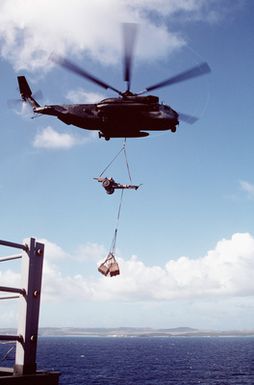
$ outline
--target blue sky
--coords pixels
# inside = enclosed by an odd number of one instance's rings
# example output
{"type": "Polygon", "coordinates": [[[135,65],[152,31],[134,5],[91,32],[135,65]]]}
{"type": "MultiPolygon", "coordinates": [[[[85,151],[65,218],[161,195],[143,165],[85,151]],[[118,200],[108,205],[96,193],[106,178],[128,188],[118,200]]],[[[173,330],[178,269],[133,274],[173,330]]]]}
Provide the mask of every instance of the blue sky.
{"type": "MultiPolygon", "coordinates": [[[[39,1],[35,10],[28,1],[1,1],[0,10],[0,77],[1,85],[0,106],[1,137],[0,166],[1,173],[0,188],[0,238],[20,242],[32,236],[45,241],[46,246],[41,326],[144,326],[161,327],[188,326],[204,328],[252,328],[254,284],[251,276],[254,265],[254,240],[253,217],[254,198],[253,151],[253,83],[254,77],[253,20],[254,6],[252,1],[204,0],[163,1],[139,0],[134,1],[98,0],[91,3],[75,0],[70,10],[68,2],[61,2],[61,13],[58,1],[39,1]],[[121,270],[120,277],[106,278],[97,273],[97,263],[106,256],[112,240],[120,195],[108,196],[93,178],[97,177],[123,145],[121,138],[106,142],[90,132],[66,125],[49,117],[31,118],[31,112],[21,105],[14,109],[7,109],[7,100],[18,97],[16,76],[25,74],[34,90],[43,90],[43,103],[48,104],[95,101],[112,94],[53,65],[48,60],[50,53],[56,51],[69,57],[78,64],[119,89],[123,89],[121,54],[121,22],[139,22],[139,32],[135,55],[132,88],[134,92],[204,61],[208,62],[212,70],[210,75],[153,92],[163,101],[178,111],[200,116],[194,126],[181,123],[176,133],[157,133],[143,139],[127,140],[127,151],[133,182],[144,185],[137,191],[125,191],[117,243],[117,256],[121,270]]],[[[18,264],[0,265],[0,279],[6,284],[19,285],[18,264]]],[[[0,321],[2,326],[16,325],[16,305],[1,301],[0,321]]],[[[109,174],[121,182],[129,182],[123,156],[119,156],[110,169],[109,174]]],[[[2,256],[7,250],[0,249],[2,256]]]]}

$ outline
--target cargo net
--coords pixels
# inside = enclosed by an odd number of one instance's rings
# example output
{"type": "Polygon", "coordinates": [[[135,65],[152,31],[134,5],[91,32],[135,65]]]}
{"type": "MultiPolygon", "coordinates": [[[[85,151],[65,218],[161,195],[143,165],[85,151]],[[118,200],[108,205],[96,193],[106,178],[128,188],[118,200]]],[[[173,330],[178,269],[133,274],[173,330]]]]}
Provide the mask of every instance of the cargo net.
{"type": "Polygon", "coordinates": [[[120,274],[120,269],[115,257],[116,242],[117,238],[118,228],[121,210],[123,197],[123,191],[122,189],[121,194],[120,201],[118,211],[116,226],[111,246],[108,254],[104,262],[99,265],[98,270],[100,273],[106,276],[110,276],[112,277],[120,274]]]}
{"type": "Polygon", "coordinates": [[[113,253],[111,252],[109,252],[108,256],[107,256],[105,261],[98,267],[98,271],[102,274],[106,276],[115,276],[120,274],[120,271],[119,266],[117,262],[113,253]]]}

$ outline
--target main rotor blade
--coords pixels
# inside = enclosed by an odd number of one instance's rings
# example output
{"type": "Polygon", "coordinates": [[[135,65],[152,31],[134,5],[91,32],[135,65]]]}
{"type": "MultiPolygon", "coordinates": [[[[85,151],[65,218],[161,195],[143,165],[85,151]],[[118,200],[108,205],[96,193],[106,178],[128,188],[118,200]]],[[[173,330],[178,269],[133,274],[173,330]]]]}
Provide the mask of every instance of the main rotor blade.
{"type": "Polygon", "coordinates": [[[188,80],[189,79],[203,75],[211,72],[209,65],[205,62],[201,64],[181,73],[173,77],[167,79],[163,81],[146,88],[146,92],[167,86],[184,81],[188,80]]]}
{"type": "Polygon", "coordinates": [[[88,72],[80,68],[80,67],[73,63],[69,60],[63,57],[55,55],[51,55],[51,60],[62,67],[84,78],[85,78],[94,83],[105,89],[110,89],[114,91],[120,95],[122,95],[122,92],[103,81],[92,75],[88,72]]]}
{"type": "Polygon", "coordinates": [[[185,122],[191,124],[195,123],[198,119],[198,118],[191,115],[186,114],[182,113],[178,113],[179,117],[180,120],[185,122]]]}
{"type": "Polygon", "coordinates": [[[134,47],[136,39],[137,33],[137,24],[133,23],[123,23],[123,37],[124,53],[123,57],[124,73],[124,79],[127,83],[127,88],[128,92],[130,90],[131,80],[131,74],[133,58],[134,47]]]}

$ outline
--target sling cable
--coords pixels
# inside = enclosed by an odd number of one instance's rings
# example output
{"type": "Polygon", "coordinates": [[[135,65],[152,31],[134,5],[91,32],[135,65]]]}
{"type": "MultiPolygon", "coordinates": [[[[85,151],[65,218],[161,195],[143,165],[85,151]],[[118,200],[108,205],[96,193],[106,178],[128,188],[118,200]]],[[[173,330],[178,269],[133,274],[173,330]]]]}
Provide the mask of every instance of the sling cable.
{"type": "Polygon", "coordinates": [[[115,276],[120,274],[120,269],[115,257],[116,243],[118,231],[120,217],[122,205],[123,197],[123,193],[125,189],[133,189],[137,190],[141,185],[133,185],[128,162],[127,158],[126,147],[126,137],[123,146],[121,149],[112,160],[101,173],[98,178],[93,178],[101,183],[107,194],[113,194],[116,189],[120,189],[121,191],[120,199],[117,216],[116,225],[110,249],[108,254],[104,262],[98,267],[98,271],[102,274],[106,276],[115,276]],[[129,178],[130,184],[122,184],[117,182],[112,178],[102,177],[103,175],[123,151],[129,178]]]}

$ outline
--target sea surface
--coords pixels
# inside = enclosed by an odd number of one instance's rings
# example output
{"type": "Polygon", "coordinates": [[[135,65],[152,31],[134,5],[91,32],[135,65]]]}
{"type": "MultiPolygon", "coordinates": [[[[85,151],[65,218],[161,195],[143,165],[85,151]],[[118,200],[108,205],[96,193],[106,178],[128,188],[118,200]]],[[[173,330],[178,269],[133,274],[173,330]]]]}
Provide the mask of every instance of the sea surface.
{"type": "MultiPolygon", "coordinates": [[[[117,385],[196,385],[200,384],[207,385],[254,385],[254,337],[138,337],[115,337],[41,337],[38,344],[37,365],[39,369],[61,371],[60,384],[76,385],[80,384],[117,385]]],[[[0,345],[0,358],[7,349],[7,345],[0,345]]],[[[8,361],[4,366],[12,366],[8,361]]]]}

